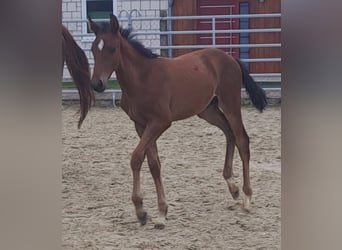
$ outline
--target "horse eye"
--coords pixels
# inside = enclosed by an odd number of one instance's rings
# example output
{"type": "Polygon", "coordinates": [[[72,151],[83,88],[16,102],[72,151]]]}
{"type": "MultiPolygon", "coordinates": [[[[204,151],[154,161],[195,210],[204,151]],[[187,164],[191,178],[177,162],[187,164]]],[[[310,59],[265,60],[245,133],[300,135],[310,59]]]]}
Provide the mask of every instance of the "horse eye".
{"type": "Polygon", "coordinates": [[[112,53],[113,53],[117,50],[114,48],[109,48],[109,52],[112,53]]]}

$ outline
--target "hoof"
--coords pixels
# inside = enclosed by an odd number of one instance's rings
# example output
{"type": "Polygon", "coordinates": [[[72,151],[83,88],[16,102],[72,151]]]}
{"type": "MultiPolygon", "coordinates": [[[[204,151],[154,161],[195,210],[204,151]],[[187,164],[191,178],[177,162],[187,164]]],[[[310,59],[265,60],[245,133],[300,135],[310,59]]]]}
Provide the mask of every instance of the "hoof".
{"type": "Polygon", "coordinates": [[[155,222],[154,228],[157,229],[164,229],[165,227],[165,218],[158,218],[155,222]]]}
{"type": "Polygon", "coordinates": [[[237,202],[236,204],[228,206],[227,209],[231,211],[237,210],[240,206],[239,202],[238,204],[237,202]]]}
{"type": "Polygon", "coordinates": [[[232,179],[233,178],[230,178],[226,180],[228,185],[229,190],[234,200],[237,200],[239,197],[239,188],[234,182],[232,179]]]}
{"type": "Polygon", "coordinates": [[[142,212],[141,214],[137,215],[139,221],[142,226],[146,224],[147,220],[147,212],[142,212]]]}
{"type": "Polygon", "coordinates": [[[156,223],[154,226],[155,229],[164,229],[165,228],[165,224],[163,223],[156,223]]]}
{"type": "Polygon", "coordinates": [[[245,213],[249,214],[251,211],[251,209],[249,207],[248,209],[243,207],[242,209],[245,213]]]}
{"type": "Polygon", "coordinates": [[[238,190],[237,186],[235,190],[231,190],[231,194],[233,199],[236,200],[239,198],[239,188],[238,190]]]}
{"type": "Polygon", "coordinates": [[[251,196],[247,196],[247,194],[244,199],[243,206],[243,210],[248,213],[251,211],[250,204],[251,196]]]}
{"type": "Polygon", "coordinates": [[[252,212],[251,211],[250,207],[247,207],[243,206],[242,208],[244,212],[248,213],[252,212]]]}
{"type": "Polygon", "coordinates": [[[246,213],[248,214],[252,211],[250,210],[252,209],[243,207],[242,210],[246,213]]]}

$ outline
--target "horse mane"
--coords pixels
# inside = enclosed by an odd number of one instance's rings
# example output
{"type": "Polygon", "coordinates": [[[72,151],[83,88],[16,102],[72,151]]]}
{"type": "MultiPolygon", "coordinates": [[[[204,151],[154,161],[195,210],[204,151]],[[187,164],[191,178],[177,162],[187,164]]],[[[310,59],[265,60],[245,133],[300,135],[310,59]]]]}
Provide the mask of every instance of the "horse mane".
{"type": "Polygon", "coordinates": [[[136,34],[133,34],[132,31],[134,30],[130,29],[123,29],[121,26],[120,28],[120,32],[121,36],[127,40],[131,46],[135,49],[143,56],[147,58],[151,58],[151,59],[159,57],[159,55],[155,53],[153,53],[151,49],[145,47],[140,41],[135,38],[136,34]]]}
{"type": "Polygon", "coordinates": [[[67,28],[62,25],[62,52],[63,66],[65,61],[67,66],[73,80],[78,90],[80,98],[80,116],[78,124],[78,128],[80,128],[94,100],[94,94],[91,87],[90,73],[90,69],[88,60],[84,52],[78,45],[70,33],[67,28]]]}
{"type": "MultiPolygon", "coordinates": [[[[136,39],[136,34],[133,34],[133,30],[120,27],[119,31],[122,37],[126,40],[127,40],[130,45],[143,56],[151,59],[159,57],[159,55],[155,53],[153,53],[151,49],[145,47],[140,41],[136,39]]],[[[99,22],[100,33],[108,33],[110,29],[110,27],[109,23],[105,22],[99,22]]]]}

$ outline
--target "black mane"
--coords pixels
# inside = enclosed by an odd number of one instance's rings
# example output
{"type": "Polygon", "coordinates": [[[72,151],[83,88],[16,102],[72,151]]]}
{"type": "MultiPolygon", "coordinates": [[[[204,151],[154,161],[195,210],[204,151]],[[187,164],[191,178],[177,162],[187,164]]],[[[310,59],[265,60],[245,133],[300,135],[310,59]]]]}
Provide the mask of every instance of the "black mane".
{"type": "Polygon", "coordinates": [[[140,41],[135,38],[136,35],[132,33],[132,29],[126,29],[120,28],[120,33],[122,36],[122,37],[126,39],[132,47],[136,49],[139,53],[145,57],[150,58],[155,58],[159,57],[159,55],[154,53],[153,53],[151,49],[145,47],[140,41]]]}
{"type": "MultiPolygon", "coordinates": [[[[125,29],[121,27],[120,27],[119,31],[122,37],[126,39],[131,46],[135,49],[143,56],[147,58],[156,58],[160,55],[153,53],[151,49],[147,48],[139,41],[134,37],[137,36],[131,32],[134,30],[130,29],[125,29]]],[[[109,23],[101,22],[103,23],[99,23],[100,31],[100,33],[105,33],[109,32],[110,28],[110,27],[109,23]]]]}

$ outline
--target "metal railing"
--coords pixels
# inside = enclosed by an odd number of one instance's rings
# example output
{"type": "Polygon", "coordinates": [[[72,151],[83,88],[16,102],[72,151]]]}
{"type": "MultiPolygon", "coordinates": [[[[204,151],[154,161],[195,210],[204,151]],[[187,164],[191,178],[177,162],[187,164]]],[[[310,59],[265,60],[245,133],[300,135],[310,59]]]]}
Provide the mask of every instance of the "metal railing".
{"type": "MultiPolygon", "coordinates": [[[[281,48],[281,43],[244,44],[217,44],[216,41],[217,34],[248,33],[280,33],[282,28],[256,29],[243,29],[221,30],[216,29],[216,21],[222,19],[260,18],[280,18],[282,14],[278,13],[272,14],[255,14],[206,16],[179,16],[159,17],[127,16],[119,18],[120,23],[127,23],[129,27],[134,27],[134,22],[152,21],[193,20],[211,20],[211,29],[207,30],[193,30],[173,31],[171,26],[167,24],[167,30],[163,31],[157,30],[153,31],[141,31],[137,30],[133,31],[139,40],[139,36],[154,35],[160,36],[164,35],[168,36],[168,43],[172,42],[172,35],[189,35],[208,34],[212,35],[211,39],[212,43],[211,45],[200,45],[196,44],[190,45],[176,45],[168,44],[170,45],[149,46],[150,49],[155,50],[167,50],[170,57],[171,57],[174,49],[190,49],[213,48],[221,48],[225,49],[230,48],[281,48]]],[[[281,73],[268,73],[252,74],[253,77],[272,81],[280,81],[281,73]]],[[[87,29],[83,29],[82,34],[73,34],[74,37],[79,39],[83,42],[92,42],[95,34],[83,32],[87,29]]],[[[280,62],[282,58],[251,58],[247,59],[241,59],[241,61],[248,62],[280,62]]],[[[88,21],[84,19],[64,19],[63,23],[85,23],[88,21]]],[[[109,21],[109,19],[96,19],[96,21],[109,21]]],[[[85,52],[91,49],[84,48],[85,52]]],[[[91,59],[89,63],[93,63],[91,59]]]]}

